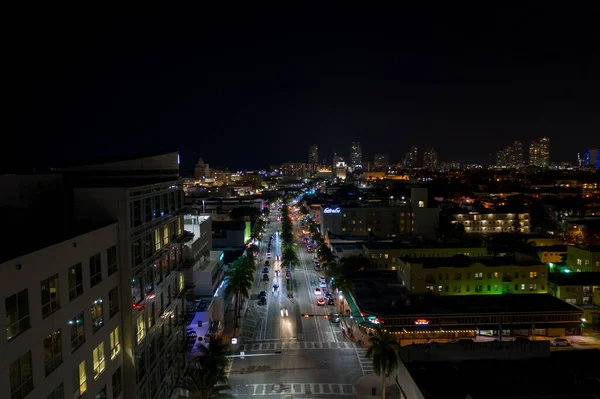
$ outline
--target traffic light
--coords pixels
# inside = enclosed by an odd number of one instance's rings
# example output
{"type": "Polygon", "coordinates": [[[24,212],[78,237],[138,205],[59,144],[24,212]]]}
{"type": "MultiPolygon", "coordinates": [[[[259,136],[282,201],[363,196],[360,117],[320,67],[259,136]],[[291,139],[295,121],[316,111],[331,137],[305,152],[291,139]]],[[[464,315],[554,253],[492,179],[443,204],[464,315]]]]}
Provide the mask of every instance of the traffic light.
{"type": "Polygon", "coordinates": [[[328,315],[325,315],[322,317],[327,318],[328,318],[328,315]]]}

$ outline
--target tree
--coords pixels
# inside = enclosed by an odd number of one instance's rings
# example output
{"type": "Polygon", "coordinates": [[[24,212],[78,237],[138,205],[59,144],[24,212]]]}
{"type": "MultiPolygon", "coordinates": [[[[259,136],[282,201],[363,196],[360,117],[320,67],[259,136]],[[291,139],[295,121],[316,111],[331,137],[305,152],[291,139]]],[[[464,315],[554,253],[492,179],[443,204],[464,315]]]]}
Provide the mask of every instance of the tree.
{"type": "MultiPolygon", "coordinates": [[[[350,279],[343,275],[335,275],[337,276],[333,276],[332,287],[336,289],[342,293],[349,293],[353,291],[354,289],[354,285],[352,281],[350,279]]],[[[344,311],[343,307],[342,309],[342,313],[344,311]]]]}
{"type": "Polygon", "coordinates": [[[296,244],[292,242],[293,243],[288,244],[284,242],[282,253],[282,259],[283,263],[286,263],[290,265],[295,266],[299,264],[299,259],[296,250],[297,245],[296,244]]]}
{"type": "Polygon", "coordinates": [[[235,296],[235,307],[234,311],[235,323],[235,327],[238,327],[239,310],[242,298],[249,298],[253,282],[253,275],[255,270],[254,261],[246,259],[248,257],[239,257],[233,264],[234,271],[229,277],[225,293],[226,296],[230,297],[235,296]]]}
{"type": "Polygon", "coordinates": [[[386,377],[398,368],[399,362],[398,351],[400,350],[400,346],[393,336],[393,335],[381,328],[377,328],[374,335],[369,338],[370,347],[366,353],[366,357],[372,360],[375,373],[382,377],[382,399],[385,399],[386,395],[386,377]]]}
{"type": "Polygon", "coordinates": [[[369,259],[362,255],[354,255],[350,256],[344,257],[340,259],[340,263],[342,271],[352,273],[365,270],[370,268],[371,266],[369,259]]]}

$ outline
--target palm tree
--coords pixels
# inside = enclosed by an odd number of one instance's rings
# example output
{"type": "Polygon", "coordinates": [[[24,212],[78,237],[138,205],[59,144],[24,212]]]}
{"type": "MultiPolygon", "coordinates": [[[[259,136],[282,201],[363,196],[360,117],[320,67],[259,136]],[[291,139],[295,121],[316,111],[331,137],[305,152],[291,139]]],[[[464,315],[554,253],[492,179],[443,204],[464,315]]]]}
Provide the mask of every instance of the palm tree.
{"type": "Polygon", "coordinates": [[[375,334],[371,337],[369,339],[370,346],[366,354],[367,358],[372,359],[374,369],[376,374],[382,376],[382,399],[385,399],[386,395],[386,377],[398,368],[399,362],[398,351],[400,350],[400,346],[393,336],[393,335],[379,327],[375,330],[375,334]]]}
{"type": "Polygon", "coordinates": [[[287,263],[290,265],[295,266],[299,264],[299,259],[296,250],[297,245],[293,242],[288,244],[284,242],[284,244],[282,252],[282,259],[283,263],[287,263]]]}
{"type": "Polygon", "coordinates": [[[225,296],[230,297],[235,296],[235,307],[234,311],[235,323],[235,327],[238,327],[239,310],[242,298],[249,298],[253,282],[254,262],[252,262],[252,267],[248,261],[247,262],[248,257],[244,257],[237,260],[233,265],[235,268],[233,272],[229,277],[225,291],[225,296]]]}
{"type": "Polygon", "coordinates": [[[181,399],[185,398],[202,399],[229,399],[234,397],[230,393],[223,392],[232,389],[228,384],[228,380],[225,374],[224,367],[213,367],[214,364],[210,358],[220,358],[229,361],[223,356],[215,356],[209,354],[195,357],[188,365],[184,375],[177,383],[177,387],[188,392],[188,396],[180,396],[181,399]]]}
{"type": "MultiPolygon", "coordinates": [[[[351,293],[354,289],[354,285],[352,281],[344,275],[339,274],[333,277],[332,287],[336,289],[342,293],[351,293]]],[[[344,303],[342,298],[341,300],[342,308],[340,313],[344,314],[344,303]]]]}

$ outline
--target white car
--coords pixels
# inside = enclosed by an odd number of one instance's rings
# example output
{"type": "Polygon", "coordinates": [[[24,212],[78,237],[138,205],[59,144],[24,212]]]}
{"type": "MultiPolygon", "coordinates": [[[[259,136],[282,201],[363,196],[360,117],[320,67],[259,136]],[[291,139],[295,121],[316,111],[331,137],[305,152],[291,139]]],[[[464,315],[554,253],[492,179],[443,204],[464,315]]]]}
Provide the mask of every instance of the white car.
{"type": "Polygon", "coordinates": [[[551,341],[551,345],[554,346],[570,346],[570,342],[567,339],[563,338],[555,338],[555,339],[551,341]]]}
{"type": "Polygon", "coordinates": [[[287,307],[283,307],[285,308],[281,308],[280,312],[282,317],[287,317],[289,315],[287,307]]]}
{"type": "Polygon", "coordinates": [[[314,294],[318,296],[322,295],[322,290],[319,288],[315,288],[314,293],[314,294]]]}
{"type": "Polygon", "coordinates": [[[326,288],[327,286],[326,282],[324,281],[320,281],[320,287],[322,288],[326,288]]]}
{"type": "Polygon", "coordinates": [[[271,253],[269,252],[266,253],[266,258],[269,259],[271,259],[271,253]]]}

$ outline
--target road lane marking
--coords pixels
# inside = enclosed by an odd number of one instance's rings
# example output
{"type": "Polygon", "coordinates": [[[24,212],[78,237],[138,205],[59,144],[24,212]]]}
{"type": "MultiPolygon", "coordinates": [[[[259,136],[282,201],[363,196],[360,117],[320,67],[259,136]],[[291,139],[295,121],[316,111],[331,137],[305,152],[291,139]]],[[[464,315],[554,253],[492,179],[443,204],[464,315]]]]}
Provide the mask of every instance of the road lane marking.
{"type": "Polygon", "coordinates": [[[251,395],[256,396],[271,396],[291,394],[294,395],[300,394],[301,395],[334,395],[347,396],[355,394],[353,384],[325,383],[286,383],[284,384],[250,384],[246,385],[248,392],[252,392],[251,395]]]}
{"type": "Polygon", "coordinates": [[[364,375],[369,374],[374,372],[374,368],[373,365],[372,360],[367,358],[366,355],[368,349],[363,348],[357,345],[355,345],[355,351],[358,358],[360,367],[363,374],[364,375]]]}
{"type": "Polygon", "coordinates": [[[254,342],[245,344],[240,350],[245,352],[277,350],[312,350],[317,349],[324,350],[322,349],[339,350],[355,350],[355,344],[350,342],[341,342],[305,341],[297,341],[295,342],[281,342],[277,343],[270,342],[258,343],[254,342]]]}

